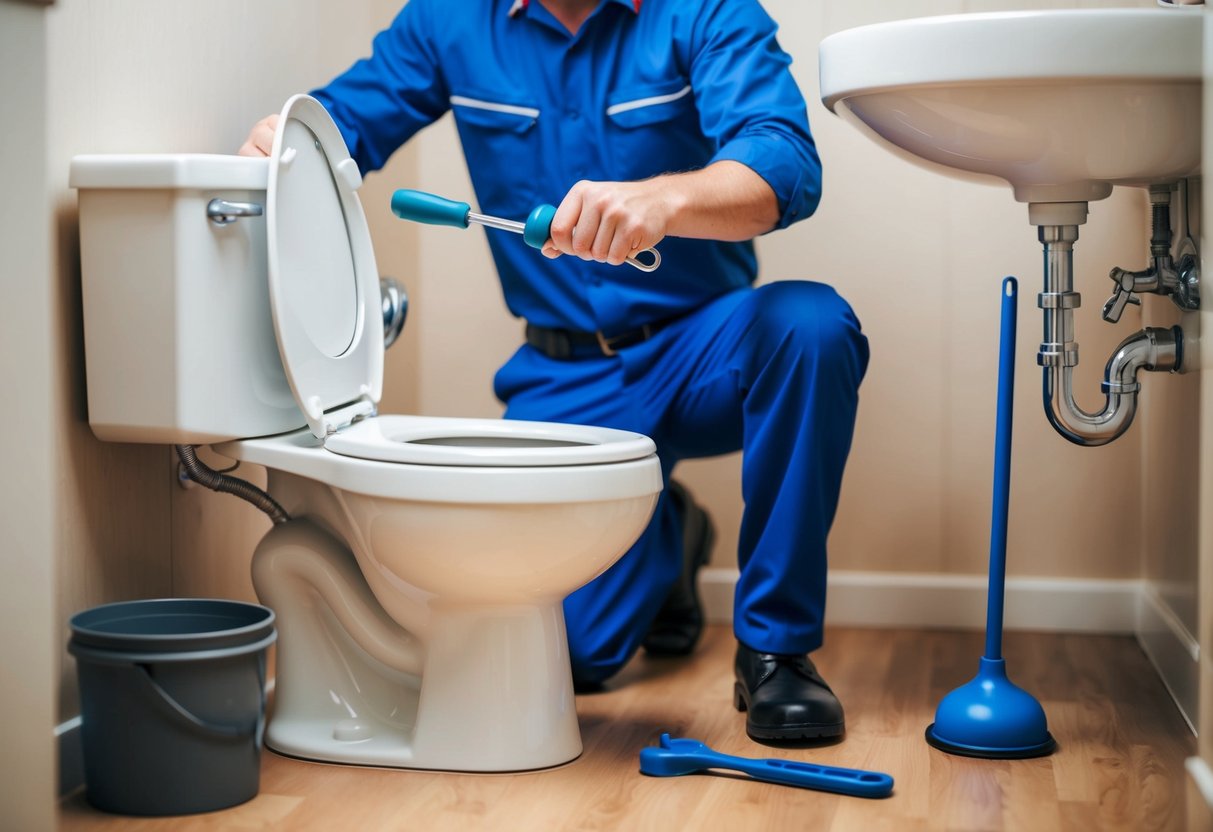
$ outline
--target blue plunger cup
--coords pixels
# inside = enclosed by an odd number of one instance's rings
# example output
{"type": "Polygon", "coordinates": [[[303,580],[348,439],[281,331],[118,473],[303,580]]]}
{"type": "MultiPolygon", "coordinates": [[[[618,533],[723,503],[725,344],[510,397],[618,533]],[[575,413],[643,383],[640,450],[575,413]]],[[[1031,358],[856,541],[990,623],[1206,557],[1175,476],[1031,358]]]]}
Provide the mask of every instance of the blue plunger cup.
{"type": "Polygon", "coordinates": [[[1057,745],[1048,730],[1045,712],[1036,698],[1010,681],[1001,655],[1009,499],[1017,287],[1017,281],[1010,276],[1003,281],[992,522],[991,528],[986,645],[976,678],[946,695],[937,708],[935,722],[926,729],[926,740],[932,746],[951,754],[994,759],[1016,759],[1050,755],[1057,745]]]}

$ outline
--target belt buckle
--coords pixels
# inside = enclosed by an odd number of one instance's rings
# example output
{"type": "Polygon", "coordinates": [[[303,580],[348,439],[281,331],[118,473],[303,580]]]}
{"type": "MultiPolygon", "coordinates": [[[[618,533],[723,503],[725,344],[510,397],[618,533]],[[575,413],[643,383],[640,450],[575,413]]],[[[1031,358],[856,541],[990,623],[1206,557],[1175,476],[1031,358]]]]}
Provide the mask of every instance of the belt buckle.
{"type": "Polygon", "coordinates": [[[640,335],[638,340],[621,345],[621,348],[647,340],[652,336],[652,328],[650,324],[645,324],[638,330],[622,333],[611,338],[606,337],[601,330],[595,332],[598,345],[604,356],[611,357],[618,355],[617,349],[613,348],[615,344],[634,335],[639,331],[640,335]]]}

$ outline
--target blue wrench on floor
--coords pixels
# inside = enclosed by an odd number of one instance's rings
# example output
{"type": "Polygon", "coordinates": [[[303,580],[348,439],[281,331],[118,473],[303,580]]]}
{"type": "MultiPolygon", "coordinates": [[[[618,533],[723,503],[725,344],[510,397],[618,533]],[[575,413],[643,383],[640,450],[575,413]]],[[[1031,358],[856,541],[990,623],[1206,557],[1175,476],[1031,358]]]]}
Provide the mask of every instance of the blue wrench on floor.
{"type": "Polygon", "coordinates": [[[673,739],[663,732],[659,746],[644,747],[640,753],[640,772],[653,776],[676,776],[714,769],[726,769],[744,773],[755,780],[869,798],[887,797],[892,791],[894,783],[892,776],[882,773],[777,759],[755,759],[722,754],[695,739],[673,739]]]}

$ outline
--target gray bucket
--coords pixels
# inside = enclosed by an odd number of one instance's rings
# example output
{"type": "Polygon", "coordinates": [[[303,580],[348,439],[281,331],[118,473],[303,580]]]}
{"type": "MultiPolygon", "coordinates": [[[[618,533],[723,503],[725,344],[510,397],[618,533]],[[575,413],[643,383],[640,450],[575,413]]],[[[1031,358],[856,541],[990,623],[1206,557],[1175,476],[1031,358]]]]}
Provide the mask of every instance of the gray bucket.
{"type": "Polygon", "coordinates": [[[76,657],[81,699],[83,753],[88,802],[100,810],[131,815],[172,815],[213,811],[242,803],[257,795],[265,717],[266,650],[275,641],[274,612],[263,606],[233,601],[204,599],[161,599],[108,604],[79,613],[70,620],[72,635],[67,649],[76,657]]]}

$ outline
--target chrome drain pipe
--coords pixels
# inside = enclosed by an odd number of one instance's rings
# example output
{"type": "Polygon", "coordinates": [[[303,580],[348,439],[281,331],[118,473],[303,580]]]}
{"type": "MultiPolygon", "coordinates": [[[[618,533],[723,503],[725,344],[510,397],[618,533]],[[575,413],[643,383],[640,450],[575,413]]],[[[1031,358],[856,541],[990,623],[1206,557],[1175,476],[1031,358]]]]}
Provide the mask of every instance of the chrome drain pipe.
{"type": "Polygon", "coordinates": [[[1107,444],[1119,437],[1130,427],[1136,412],[1138,391],[1137,372],[1142,369],[1150,371],[1172,371],[1182,365],[1182,332],[1179,327],[1142,329],[1124,340],[1108,361],[1101,389],[1105,396],[1104,408],[1096,413],[1087,413],[1075,401],[1073,389],[1073,368],[1078,364],[1079,354],[1074,328],[1074,312],[1081,304],[1081,295],[1073,290],[1073,246],[1078,237],[1078,225],[1040,225],[1037,232],[1044,251],[1044,290],[1038,297],[1038,305],[1044,312],[1044,336],[1037,358],[1043,372],[1043,403],[1049,421],[1058,433],[1075,444],[1091,447],[1107,444]]]}

